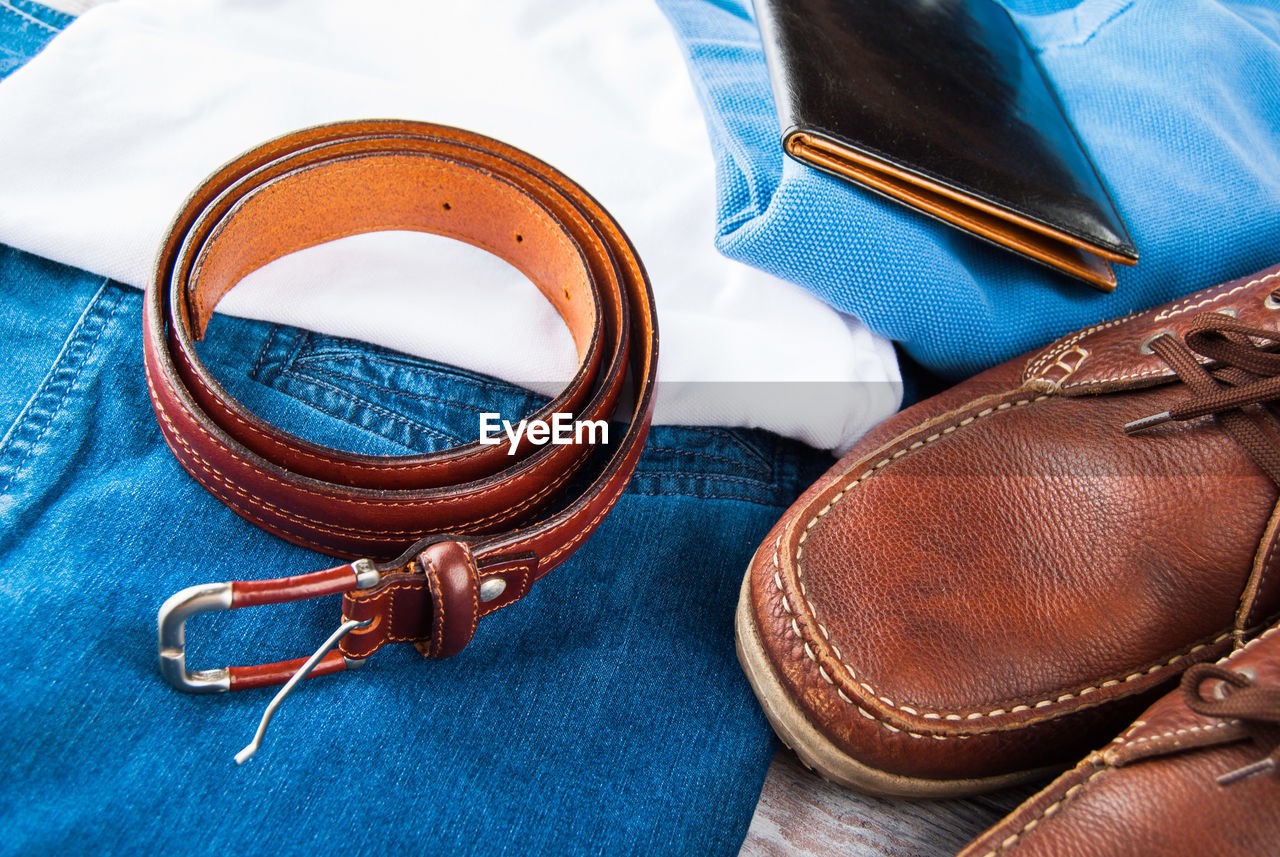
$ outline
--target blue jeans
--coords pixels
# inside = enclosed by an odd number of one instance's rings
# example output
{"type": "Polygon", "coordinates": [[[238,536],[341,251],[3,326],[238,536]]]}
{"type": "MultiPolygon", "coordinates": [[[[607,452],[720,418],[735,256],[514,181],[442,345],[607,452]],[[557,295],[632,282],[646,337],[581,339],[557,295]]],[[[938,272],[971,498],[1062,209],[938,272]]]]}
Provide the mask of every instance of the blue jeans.
{"type": "Polygon", "coordinates": [[[44,46],[54,36],[74,20],[72,16],[49,8],[30,0],[0,0],[0,80],[20,67],[44,46]]]}
{"type": "MultiPolygon", "coordinates": [[[[202,697],[176,693],[157,675],[154,618],[167,594],[194,583],[312,571],[332,563],[263,532],[234,515],[187,476],[163,443],[148,402],[141,359],[141,293],[9,248],[0,248],[0,351],[6,359],[6,382],[0,390],[0,583],[12,642],[0,668],[5,727],[0,733],[0,755],[11,774],[0,789],[1,851],[14,854],[257,853],[732,854],[744,835],[774,744],[733,653],[732,615],[740,574],[765,531],[830,458],[763,432],[657,427],[625,496],[593,537],[523,601],[486,619],[469,648],[452,660],[427,662],[405,645],[380,652],[360,671],[306,683],[281,710],[260,754],[240,769],[231,757],[250,737],[270,691],[202,697]]],[[[537,396],[498,381],[360,344],[284,327],[217,317],[200,351],[213,372],[253,411],[316,440],[356,451],[388,454],[437,449],[474,437],[480,410],[519,416],[539,405],[537,396]]],[[[336,626],[339,604],[333,598],[201,617],[188,624],[189,663],[198,668],[305,655],[336,626]]]]}
{"type": "MultiPolygon", "coordinates": [[[[733,655],[732,615],[740,573],[767,528],[831,459],[763,432],[656,427],[626,494],[590,540],[523,601],[486,619],[468,649],[450,661],[426,662],[405,645],[381,652],[358,672],[305,684],[278,714],[263,750],[242,769],[231,758],[251,735],[270,690],[194,698],[168,688],[156,671],[155,612],[167,594],[192,583],[312,571],[332,562],[262,532],[235,516],[191,480],[164,446],[148,401],[141,360],[141,294],[98,277],[0,246],[0,351],[6,362],[0,407],[0,586],[13,642],[0,662],[0,757],[9,773],[0,790],[0,854],[208,854],[733,854],[745,834],[774,743],[733,655]]],[[[318,442],[367,453],[398,454],[442,448],[475,438],[482,410],[514,418],[537,408],[538,396],[498,381],[356,343],[289,328],[218,317],[199,350],[226,388],[254,411],[318,442]]],[[[335,627],[340,607],[330,599],[199,617],[188,628],[189,663],[198,668],[305,655],[335,627]]],[[[31,55],[69,20],[26,0],[0,0],[0,77],[31,55]]]]}

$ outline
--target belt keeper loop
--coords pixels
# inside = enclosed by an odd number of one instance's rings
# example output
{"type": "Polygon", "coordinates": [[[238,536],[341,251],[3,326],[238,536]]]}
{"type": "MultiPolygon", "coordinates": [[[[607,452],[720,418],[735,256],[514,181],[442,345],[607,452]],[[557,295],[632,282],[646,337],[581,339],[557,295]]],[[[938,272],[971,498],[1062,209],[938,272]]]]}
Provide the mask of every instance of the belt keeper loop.
{"type": "Polygon", "coordinates": [[[416,562],[426,578],[431,595],[432,626],[430,639],[413,643],[416,649],[426,658],[448,658],[461,652],[471,640],[478,624],[480,599],[479,576],[471,551],[466,544],[455,541],[443,541],[430,545],[418,555],[416,562]]]}

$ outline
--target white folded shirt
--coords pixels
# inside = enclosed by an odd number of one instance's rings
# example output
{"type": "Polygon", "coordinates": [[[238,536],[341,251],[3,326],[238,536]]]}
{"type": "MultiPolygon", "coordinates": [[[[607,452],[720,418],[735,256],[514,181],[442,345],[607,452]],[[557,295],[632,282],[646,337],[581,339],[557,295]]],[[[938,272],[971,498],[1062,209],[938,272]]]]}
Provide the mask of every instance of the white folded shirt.
{"type": "MultiPolygon", "coordinates": [[[[661,344],[655,423],[760,427],[824,448],[844,449],[900,405],[900,378],[892,344],[793,285],[721,257],[713,248],[715,191],[708,137],[682,58],[661,12],[647,0],[445,3],[303,0],[244,3],[231,0],[120,0],[91,9],[0,86],[0,242],[140,287],[145,284],[167,225],[188,193],[221,163],[270,138],[313,124],[343,119],[396,117],[461,126],[516,145],[556,166],[598,198],[629,232],[649,272],[658,304],[661,344]]],[[[251,274],[221,301],[218,311],[349,337],[492,375],[552,395],[574,374],[575,358],[568,332],[549,304],[513,267],[475,248],[435,236],[394,232],[352,237],[294,254],[251,274]]]]}

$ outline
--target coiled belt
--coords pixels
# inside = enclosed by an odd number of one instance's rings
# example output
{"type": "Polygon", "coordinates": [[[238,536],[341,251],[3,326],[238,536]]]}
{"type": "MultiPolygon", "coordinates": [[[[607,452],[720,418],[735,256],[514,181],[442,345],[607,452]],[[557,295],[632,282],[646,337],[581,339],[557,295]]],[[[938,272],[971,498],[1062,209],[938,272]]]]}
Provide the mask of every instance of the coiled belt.
{"type": "Polygon", "coordinates": [[[148,292],[145,311],[145,368],[151,399],[167,444],[195,479],[242,518],[292,542],[353,562],[301,576],[194,586],[168,599],[158,617],[161,670],[170,683],[186,691],[211,692],[278,684],[297,674],[321,675],[355,666],[388,642],[411,642],[426,657],[449,657],[467,645],[482,617],[525,596],[531,584],[564,560],[590,535],[617,500],[641,455],[651,415],[658,341],[652,293],[637,254],[618,225],[594,198],[552,167],[511,146],[463,130],[409,121],[357,121],[315,127],[268,142],[221,168],[192,194],[172,225],[148,292]],[[200,362],[194,350],[220,298],[250,272],[286,254],[341,237],[378,230],[416,230],[452,237],[492,252],[521,270],[556,308],[572,335],[580,365],[571,383],[532,419],[610,420],[629,376],[633,381],[624,432],[597,452],[596,437],[577,436],[566,444],[474,443],[433,454],[389,457],[350,454],[307,442],[263,421],[232,399],[200,362]],[[194,672],[185,668],[184,621],[193,613],[302,599],[344,592],[338,649],[306,659],[194,672]],[[566,499],[562,490],[581,470],[585,491],[566,499]]]}

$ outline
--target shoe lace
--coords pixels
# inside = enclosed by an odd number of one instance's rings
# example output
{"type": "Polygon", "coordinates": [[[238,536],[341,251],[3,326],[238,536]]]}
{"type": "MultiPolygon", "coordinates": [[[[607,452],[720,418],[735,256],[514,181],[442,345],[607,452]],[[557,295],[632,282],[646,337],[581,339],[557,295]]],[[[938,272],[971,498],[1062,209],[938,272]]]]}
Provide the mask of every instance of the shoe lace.
{"type": "Polygon", "coordinates": [[[1264,758],[1217,777],[1219,784],[1226,786],[1255,775],[1265,773],[1276,774],[1280,769],[1280,686],[1264,686],[1257,683],[1252,675],[1230,669],[1218,664],[1202,663],[1191,668],[1184,674],[1181,687],[1185,703],[1195,713],[1208,717],[1238,720],[1264,753],[1264,758]],[[1204,683],[1217,680],[1222,683],[1210,690],[1209,699],[1202,695],[1204,683]]]}
{"type": "MultiPolygon", "coordinates": [[[[1211,415],[1275,484],[1280,487],[1280,423],[1264,404],[1280,399],[1280,332],[1245,324],[1223,312],[1206,312],[1195,317],[1181,339],[1170,331],[1157,336],[1148,343],[1149,349],[1163,360],[1192,393],[1188,398],[1164,412],[1130,422],[1123,428],[1131,435],[1170,421],[1186,421],[1211,415]]],[[[1280,535],[1280,527],[1268,527],[1242,595],[1234,627],[1237,644],[1242,643],[1245,630],[1254,620],[1252,614],[1260,592],[1271,545],[1280,535]]],[[[1280,515],[1280,503],[1271,517],[1280,515]]]]}
{"type": "Polygon", "coordinates": [[[1149,342],[1148,347],[1168,365],[1193,394],[1188,399],[1163,413],[1132,422],[1125,426],[1126,433],[1132,434],[1169,421],[1186,421],[1215,414],[1222,425],[1243,447],[1263,471],[1280,486],[1280,436],[1269,436],[1256,417],[1264,416],[1272,433],[1280,428],[1268,412],[1246,413],[1243,409],[1280,398],[1280,353],[1274,350],[1280,343],[1280,332],[1247,325],[1228,315],[1214,312],[1197,315],[1181,341],[1172,333],[1161,334],[1149,342]],[[1213,372],[1201,364],[1197,354],[1216,364],[1213,372]]]}

